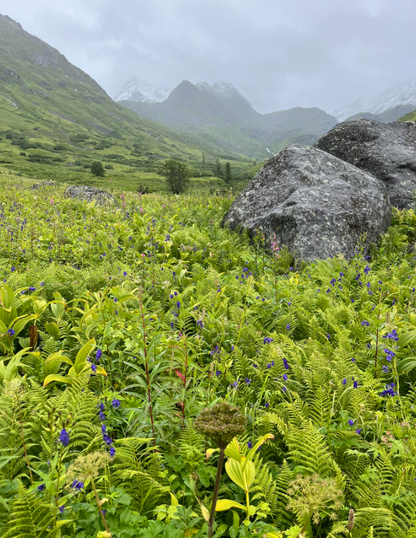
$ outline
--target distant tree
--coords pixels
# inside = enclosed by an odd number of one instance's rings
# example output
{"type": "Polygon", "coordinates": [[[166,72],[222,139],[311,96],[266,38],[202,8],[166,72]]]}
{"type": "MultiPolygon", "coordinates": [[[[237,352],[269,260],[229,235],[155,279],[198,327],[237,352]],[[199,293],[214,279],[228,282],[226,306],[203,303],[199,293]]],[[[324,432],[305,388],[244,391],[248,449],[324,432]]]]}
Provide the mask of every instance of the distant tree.
{"type": "Polygon", "coordinates": [[[216,159],[214,167],[214,173],[216,177],[222,177],[223,172],[222,171],[222,167],[220,162],[219,159],[216,159]]]}
{"type": "Polygon", "coordinates": [[[204,167],[205,165],[206,160],[205,157],[205,153],[203,153],[202,156],[202,163],[204,167]]]}
{"type": "Polygon", "coordinates": [[[225,180],[227,184],[231,184],[232,182],[232,176],[231,165],[228,161],[225,166],[225,180]]]}
{"type": "Polygon", "coordinates": [[[98,177],[104,177],[105,173],[105,170],[103,164],[99,161],[93,161],[91,165],[90,170],[92,174],[98,177]]]}
{"type": "Polygon", "coordinates": [[[164,161],[161,168],[161,174],[165,177],[167,189],[174,194],[179,194],[184,192],[187,188],[189,184],[190,172],[187,166],[182,162],[171,159],[164,161]]]}

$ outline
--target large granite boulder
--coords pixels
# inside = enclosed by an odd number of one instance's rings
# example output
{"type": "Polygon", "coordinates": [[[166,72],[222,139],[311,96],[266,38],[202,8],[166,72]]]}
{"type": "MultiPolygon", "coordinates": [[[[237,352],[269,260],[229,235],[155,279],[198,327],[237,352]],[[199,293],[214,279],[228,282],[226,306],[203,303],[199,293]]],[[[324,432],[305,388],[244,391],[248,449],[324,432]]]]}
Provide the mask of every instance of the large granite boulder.
{"type": "Polygon", "coordinates": [[[77,198],[84,201],[90,202],[94,202],[99,205],[113,204],[115,200],[114,196],[107,192],[90,186],[69,186],[65,191],[64,196],[71,198],[77,198]]]}
{"type": "Polygon", "coordinates": [[[314,146],[371,173],[385,183],[392,205],[401,209],[410,207],[413,203],[413,194],[416,189],[416,126],[415,122],[394,123],[386,124],[362,118],[339,124],[321,138],[314,146]]]}
{"type": "Polygon", "coordinates": [[[235,229],[240,227],[248,229],[249,234],[264,233],[269,245],[275,233],[279,245],[286,245],[296,256],[308,261],[340,255],[350,259],[360,246],[364,235],[364,247],[377,240],[380,234],[386,230],[390,223],[391,211],[389,200],[384,184],[373,176],[314,147],[289,146],[271,158],[234,202],[224,217],[223,224],[235,229]]]}

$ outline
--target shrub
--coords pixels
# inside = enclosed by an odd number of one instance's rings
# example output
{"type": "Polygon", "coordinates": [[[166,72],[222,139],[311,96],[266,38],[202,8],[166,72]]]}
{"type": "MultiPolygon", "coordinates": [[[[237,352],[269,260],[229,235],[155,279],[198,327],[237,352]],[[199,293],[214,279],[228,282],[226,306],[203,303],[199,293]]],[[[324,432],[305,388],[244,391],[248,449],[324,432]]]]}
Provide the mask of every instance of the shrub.
{"type": "Polygon", "coordinates": [[[93,161],[91,165],[91,173],[96,176],[99,177],[104,177],[105,173],[105,170],[103,164],[99,161],[93,161]]]}
{"type": "Polygon", "coordinates": [[[187,188],[189,184],[189,180],[190,174],[189,170],[185,163],[171,159],[165,161],[162,165],[161,170],[161,174],[165,177],[167,189],[174,194],[180,194],[184,192],[187,188]]]}

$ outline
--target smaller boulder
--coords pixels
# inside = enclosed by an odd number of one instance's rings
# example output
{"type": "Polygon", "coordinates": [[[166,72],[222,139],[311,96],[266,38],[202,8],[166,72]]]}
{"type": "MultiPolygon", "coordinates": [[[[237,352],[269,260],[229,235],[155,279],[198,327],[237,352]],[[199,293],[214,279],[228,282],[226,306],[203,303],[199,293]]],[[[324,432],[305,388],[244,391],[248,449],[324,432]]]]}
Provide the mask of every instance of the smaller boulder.
{"type": "Polygon", "coordinates": [[[64,194],[67,198],[71,198],[73,199],[77,198],[83,201],[94,202],[98,205],[104,205],[111,204],[115,203],[115,197],[111,194],[103,190],[98,189],[94,187],[88,186],[69,186],[66,190],[64,194]]]}

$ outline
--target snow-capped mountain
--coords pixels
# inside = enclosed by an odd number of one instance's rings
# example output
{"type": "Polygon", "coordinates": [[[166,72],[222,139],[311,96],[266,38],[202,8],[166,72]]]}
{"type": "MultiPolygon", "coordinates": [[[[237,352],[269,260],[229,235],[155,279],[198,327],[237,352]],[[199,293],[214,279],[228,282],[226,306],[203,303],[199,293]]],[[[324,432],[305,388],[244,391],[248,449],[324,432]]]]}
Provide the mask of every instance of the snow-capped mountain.
{"type": "Polygon", "coordinates": [[[119,101],[126,100],[147,103],[156,103],[165,101],[170,94],[171,90],[154,86],[138,80],[133,80],[125,85],[119,93],[114,97],[114,101],[119,101]]]}
{"type": "Polygon", "coordinates": [[[353,103],[347,106],[334,111],[333,114],[340,122],[351,116],[361,112],[367,112],[375,114],[379,114],[399,105],[414,105],[416,110],[416,72],[409,79],[404,82],[395,84],[379,95],[371,99],[360,99],[353,103]]]}
{"type": "Polygon", "coordinates": [[[220,82],[210,85],[205,82],[201,82],[195,85],[201,90],[211,94],[217,96],[224,98],[233,98],[237,96],[241,97],[241,95],[235,87],[230,83],[220,82]]]}

